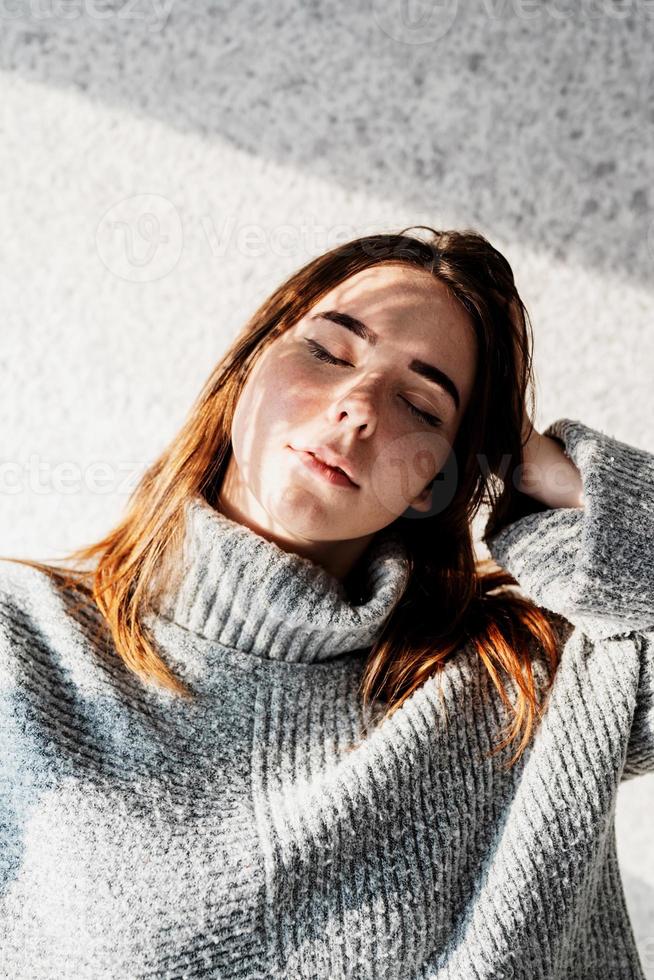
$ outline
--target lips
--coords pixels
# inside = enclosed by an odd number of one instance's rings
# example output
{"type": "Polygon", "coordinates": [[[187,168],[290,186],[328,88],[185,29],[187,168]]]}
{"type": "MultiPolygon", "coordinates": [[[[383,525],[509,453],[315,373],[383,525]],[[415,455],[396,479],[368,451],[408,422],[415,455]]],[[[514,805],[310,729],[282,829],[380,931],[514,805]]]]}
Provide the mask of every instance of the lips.
{"type": "Polygon", "coordinates": [[[328,463],[317,454],[307,450],[314,458],[318,460],[326,466],[339,472],[349,478],[348,474],[339,466],[334,466],[328,463]]]}
{"type": "Polygon", "coordinates": [[[311,450],[296,450],[298,458],[313,472],[325,480],[334,485],[352,489],[359,487],[341,467],[335,466],[328,464],[316,453],[311,450]]]}
{"type": "Polygon", "coordinates": [[[358,486],[356,480],[354,479],[348,459],[337,452],[327,445],[320,445],[316,447],[305,447],[304,451],[313,455],[318,461],[331,468],[345,475],[353,485],[358,486]]]}

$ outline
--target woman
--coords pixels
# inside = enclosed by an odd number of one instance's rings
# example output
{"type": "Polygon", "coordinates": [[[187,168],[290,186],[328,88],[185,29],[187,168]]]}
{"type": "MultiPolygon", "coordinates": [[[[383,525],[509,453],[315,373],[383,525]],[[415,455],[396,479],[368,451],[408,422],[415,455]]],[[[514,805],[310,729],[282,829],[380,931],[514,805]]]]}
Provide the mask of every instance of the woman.
{"type": "Polygon", "coordinates": [[[403,232],[357,239],[320,256],[287,280],[257,311],[213,373],[181,432],[141,480],[124,519],[103,541],[77,553],[67,569],[24,563],[3,565],[0,643],[2,674],[2,969],[10,977],[469,978],[628,978],[643,977],[624,901],[615,847],[614,808],[620,780],[654,770],[654,563],[653,559],[654,456],[567,418],[538,434],[530,423],[531,345],[527,319],[508,262],[480,234],[428,230],[427,241],[403,232]],[[483,502],[492,508],[484,537],[496,562],[476,561],[470,523],[483,502]]]}

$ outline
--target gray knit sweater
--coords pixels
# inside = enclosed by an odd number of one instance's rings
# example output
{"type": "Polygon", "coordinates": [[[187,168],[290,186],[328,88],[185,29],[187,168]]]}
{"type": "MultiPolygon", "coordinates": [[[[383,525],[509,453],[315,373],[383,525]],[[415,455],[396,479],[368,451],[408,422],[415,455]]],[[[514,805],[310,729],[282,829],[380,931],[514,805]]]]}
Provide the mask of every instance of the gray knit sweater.
{"type": "Polygon", "coordinates": [[[632,980],[643,976],[628,918],[616,855],[614,809],[620,780],[654,771],[654,456],[567,418],[545,431],[560,438],[583,475],[586,509],[544,510],[521,517],[490,540],[491,552],[539,605],[565,619],[560,663],[545,714],[533,742],[514,769],[502,771],[508,753],[484,759],[509,717],[483,665],[467,646],[446,663],[441,700],[435,677],[423,684],[394,716],[381,723],[362,714],[356,690],[367,651],[407,584],[407,560],[392,528],[372,540],[365,591],[358,604],[323,570],[195,501],[189,504],[186,558],[181,584],[149,621],[164,658],[199,694],[192,704],[142,682],[127,670],[97,630],[98,620],[35,570],[3,563],[0,601],[0,975],[12,978],[247,978],[524,980],[632,980]]]}

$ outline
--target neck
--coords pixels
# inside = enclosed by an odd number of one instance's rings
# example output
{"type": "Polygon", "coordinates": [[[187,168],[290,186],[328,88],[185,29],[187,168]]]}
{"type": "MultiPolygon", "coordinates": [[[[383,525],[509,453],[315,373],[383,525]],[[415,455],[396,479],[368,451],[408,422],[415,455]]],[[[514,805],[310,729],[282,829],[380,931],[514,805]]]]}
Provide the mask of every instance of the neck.
{"type": "Polygon", "coordinates": [[[376,534],[369,547],[342,581],[308,558],[282,549],[277,543],[214,509],[200,496],[187,501],[185,512],[186,530],[183,551],[175,563],[178,570],[155,604],[155,612],[183,627],[186,632],[224,646],[264,658],[305,663],[332,659],[340,654],[371,647],[406,588],[411,565],[398,529],[389,526],[376,534]]]}
{"type": "Polygon", "coordinates": [[[374,538],[374,533],[343,541],[325,540],[310,540],[291,535],[260,507],[258,516],[254,516],[221,491],[216,502],[215,509],[225,516],[272,542],[285,552],[298,555],[318,565],[332,576],[345,584],[357,578],[357,566],[374,538]]]}

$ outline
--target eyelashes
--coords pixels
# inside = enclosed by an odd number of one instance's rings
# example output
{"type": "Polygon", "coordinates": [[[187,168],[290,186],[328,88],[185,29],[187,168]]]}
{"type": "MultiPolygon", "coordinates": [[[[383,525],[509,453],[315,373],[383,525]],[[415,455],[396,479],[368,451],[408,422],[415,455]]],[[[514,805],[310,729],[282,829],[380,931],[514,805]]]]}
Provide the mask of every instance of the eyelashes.
{"type": "Polygon", "coordinates": [[[417,417],[422,421],[433,427],[437,427],[441,425],[443,421],[429,413],[424,412],[418,409],[404,398],[403,400],[413,415],[417,417]]]}
{"type": "MultiPolygon", "coordinates": [[[[349,366],[349,363],[332,355],[324,348],[311,339],[306,339],[307,344],[313,357],[321,361],[334,365],[349,366]]],[[[409,411],[416,417],[423,422],[433,427],[437,427],[442,425],[442,420],[432,414],[424,412],[420,410],[405,399],[402,398],[409,411]]]]}

